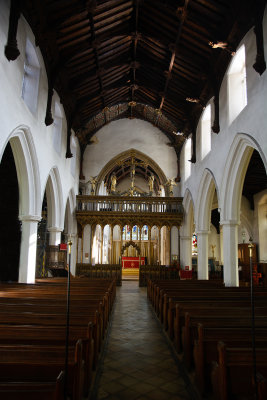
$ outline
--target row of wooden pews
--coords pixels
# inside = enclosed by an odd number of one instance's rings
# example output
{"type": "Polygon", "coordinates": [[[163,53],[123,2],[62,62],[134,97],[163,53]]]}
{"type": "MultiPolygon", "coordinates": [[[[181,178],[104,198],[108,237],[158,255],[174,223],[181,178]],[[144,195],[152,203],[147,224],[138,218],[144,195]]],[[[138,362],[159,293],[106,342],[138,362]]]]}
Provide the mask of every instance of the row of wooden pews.
{"type": "Polygon", "coordinates": [[[64,387],[66,336],[67,286],[67,278],[50,278],[37,280],[35,284],[0,283],[0,398],[7,400],[64,400],[64,388],[69,399],[79,400],[88,395],[93,378],[116,294],[116,279],[92,279],[71,277],[70,284],[70,306],[68,352],[67,385],[64,387]]]}
{"type": "Polygon", "coordinates": [[[256,356],[257,373],[258,373],[256,389],[253,378],[252,326],[250,288],[246,287],[224,287],[222,281],[197,281],[161,280],[155,281],[149,280],[148,284],[147,293],[157,315],[173,343],[179,357],[192,377],[200,395],[219,400],[236,399],[248,400],[253,398],[255,391],[258,390],[258,400],[267,399],[267,386],[266,382],[267,372],[267,289],[259,287],[254,288],[255,318],[256,356]]]}

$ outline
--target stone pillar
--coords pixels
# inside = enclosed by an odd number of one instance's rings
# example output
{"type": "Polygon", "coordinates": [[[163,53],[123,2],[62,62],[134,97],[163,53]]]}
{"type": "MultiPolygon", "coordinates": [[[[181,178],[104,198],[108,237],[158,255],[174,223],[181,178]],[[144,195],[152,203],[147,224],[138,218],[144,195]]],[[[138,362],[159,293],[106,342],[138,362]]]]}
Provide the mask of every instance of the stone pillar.
{"type": "Polygon", "coordinates": [[[101,266],[103,262],[103,243],[104,229],[101,224],[100,226],[101,237],[100,246],[100,262],[101,266]]]}
{"type": "Polygon", "coordinates": [[[110,258],[109,263],[112,264],[113,264],[113,228],[114,228],[111,224],[110,229],[110,247],[111,245],[110,250],[110,258]]]}
{"type": "Polygon", "coordinates": [[[92,266],[93,259],[92,255],[93,245],[93,241],[95,233],[95,226],[93,225],[91,225],[91,231],[90,246],[90,262],[92,266]]]}
{"type": "Polygon", "coordinates": [[[167,232],[165,233],[167,233],[166,237],[168,245],[168,247],[167,247],[169,250],[169,257],[166,259],[169,261],[168,265],[171,265],[171,227],[167,227],[167,232]]]}
{"type": "Polygon", "coordinates": [[[58,267],[59,257],[58,258],[59,252],[59,245],[61,242],[61,234],[62,230],[60,228],[56,227],[50,227],[49,229],[48,227],[49,237],[49,245],[47,245],[46,250],[46,266],[48,269],[51,268],[56,268],[58,267]]]}
{"type": "Polygon", "coordinates": [[[90,263],[91,247],[91,241],[92,229],[91,225],[87,224],[84,226],[83,245],[83,262],[88,264],[90,263]]]}
{"type": "Polygon", "coordinates": [[[141,236],[142,227],[137,226],[137,233],[139,229],[140,234],[139,241],[139,246],[140,250],[139,257],[139,269],[141,265],[141,244],[142,246],[141,238],[142,234],[141,236]]]}
{"type": "Polygon", "coordinates": [[[148,265],[151,265],[151,227],[148,227],[148,265]]]}
{"type": "Polygon", "coordinates": [[[189,266],[190,271],[192,268],[192,237],[190,236],[182,236],[181,234],[180,239],[180,250],[181,254],[180,255],[181,267],[189,266]]]}
{"type": "Polygon", "coordinates": [[[70,271],[72,275],[76,275],[76,265],[77,253],[76,255],[77,249],[78,235],[73,233],[74,234],[69,234],[69,240],[73,241],[72,242],[71,253],[71,266],[70,271]]]}
{"type": "Polygon", "coordinates": [[[59,245],[61,242],[61,235],[62,229],[61,229],[57,227],[50,227],[49,229],[48,227],[49,237],[49,245],[59,245]]]}
{"type": "Polygon", "coordinates": [[[224,264],[223,262],[224,280],[225,286],[239,286],[238,261],[238,223],[234,221],[223,221],[221,223],[223,231],[223,254],[224,264]]]}
{"type": "Polygon", "coordinates": [[[80,261],[82,265],[83,262],[83,248],[84,234],[84,227],[82,224],[82,230],[81,245],[81,259],[80,261]]]}
{"type": "Polygon", "coordinates": [[[36,259],[37,235],[38,223],[42,218],[38,216],[28,215],[20,218],[22,225],[21,245],[20,252],[19,281],[21,283],[35,283],[36,259]]]}
{"type": "Polygon", "coordinates": [[[207,280],[209,279],[208,262],[208,236],[209,232],[207,231],[198,231],[197,234],[198,255],[198,279],[202,279],[207,280]]]}
{"type": "Polygon", "coordinates": [[[159,228],[158,241],[158,255],[159,265],[161,265],[161,227],[159,228]]]}
{"type": "Polygon", "coordinates": [[[120,250],[120,254],[119,258],[120,256],[120,262],[122,266],[122,259],[123,253],[122,255],[123,240],[123,226],[120,226],[121,232],[121,243],[120,250]]]}

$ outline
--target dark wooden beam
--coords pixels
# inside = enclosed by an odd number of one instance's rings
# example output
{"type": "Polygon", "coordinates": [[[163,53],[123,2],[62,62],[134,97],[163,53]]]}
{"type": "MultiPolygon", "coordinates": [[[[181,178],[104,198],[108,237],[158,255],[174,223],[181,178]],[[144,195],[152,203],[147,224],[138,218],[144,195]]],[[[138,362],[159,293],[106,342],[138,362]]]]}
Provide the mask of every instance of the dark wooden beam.
{"type": "Polygon", "coordinates": [[[53,116],[52,118],[52,113],[51,108],[52,100],[54,89],[53,91],[53,86],[50,80],[48,82],[48,89],[47,104],[46,111],[45,122],[46,126],[47,126],[51,125],[54,121],[53,116]]]}
{"type": "Polygon", "coordinates": [[[264,11],[266,3],[266,1],[262,0],[256,0],[255,24],[254,30],[256,37],[257,52],[255,64],[254,62],[253,67],[260,75],[266,70],[266,66],[264,50],[263,28],[262,22],[263,20],[264,11]]]}
{"type": "Polygon", "coordinates": [[[171,49],[172,54],[167,75],[164,90],[159,108],[159,110],[161,110],[163,106],[167,91],[170,79],[171,79],[171,74],[174,62],[175,61],[176,51],[181,35],[184,23],[186,19],[187,13],[187,8],[190,0],[185,0],[184,6],[181,12],[181,16],[180,20],[179,27],[174,46],[170,46],[170,51],[171,49]]]}
{"type": "Polygon", "coordinates": [[[17,46],[17,38],[16,40],[17,32],[18,22],[20,15],[21,10],[20,9],[20,1],[18,0],[11,0],[10,10],[9,21],[8,37],[6,46],[5,47],[5,55],[8,60],[9,61],[13,60],[12,61],[16,60],[20,53],[20,52],[17,46]]]}

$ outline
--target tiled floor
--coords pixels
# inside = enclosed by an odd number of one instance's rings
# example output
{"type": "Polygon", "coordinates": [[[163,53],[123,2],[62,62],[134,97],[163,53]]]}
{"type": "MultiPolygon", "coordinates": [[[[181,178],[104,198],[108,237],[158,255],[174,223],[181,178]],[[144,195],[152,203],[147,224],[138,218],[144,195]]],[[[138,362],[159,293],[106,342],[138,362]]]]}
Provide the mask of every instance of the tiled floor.
{"type": "Polygon", "coordinates": [[[128,400],[181,400],[194,398],[190,394],[190,388],[186,384],[179,372],[179,368],[174,358],[146,296],[146,288],[139,288],[137,281],[123,281],[122,287],[117,288],[117,297],[112,318],[112,323],[106,347],[97,378],[93,396],[93,400],[119,400],[123,399],[128,400]]]}

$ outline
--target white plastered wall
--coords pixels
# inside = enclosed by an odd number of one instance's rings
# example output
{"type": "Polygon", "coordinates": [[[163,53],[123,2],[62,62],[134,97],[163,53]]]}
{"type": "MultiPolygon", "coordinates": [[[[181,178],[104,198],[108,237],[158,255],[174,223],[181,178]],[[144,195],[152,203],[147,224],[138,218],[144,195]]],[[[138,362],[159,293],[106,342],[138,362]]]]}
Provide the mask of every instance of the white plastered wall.
{"type": "MultiPolygon", "coordinates": [[[[73,177],[70,170],[71,160],[65,158],[66,148],[66,121],[64,112],[62,108],[63,121],[62,142],[61,154],[58,154],[53,145],[53,124],[47,127],[44,122],[46,113],[47,95],[48,86],[45,66],[39,48],[35,48],[41,69],[40,76],[37,110],[35,116],[31,113],[21,96],[22,83],[24,70],[25,46],[27,37],[34,44],[35,40],[32,32],[24,18],[20,17],[18,26],[17,39],[20,54],[17,60],[8,62],[4,54],[4,50],[7,40],[10,1],[2,1],[0,9],[0,40],[1,44],[0,61],[0,118],[1,122],[0,133],[0,161],[9,139],[13,150],[18,175],[22,174],[22,178],[19,182],[20,202],[20,218],[37,223],[41,216],[41,211],[43,196],[48,178],[52,171],[57,171],[58,186],[62,188],[62,197],[58,204],[65,204],[72,189],[76,196],[78,192],[79,172],[79,147],[77,153],[75,177],[73,177]]],[[[63,229],[64,211],[58,209],[52,211],[61,214],[55,216],[55,219],[63,229]]],[[[60,100],[55,92],[53,99],[52,108],[53,113],[55,99],[60,100]]],[[[31,280],[35,279],[32,275],[31,280]]]]}
{"type": "MultiPolygon", "coordinates": [[[[198,126],[197,133],[197,162],[192,164],[191,175],[185,182],[184,177],[184,151],[182,151],[181,158],[181,196],[185,195],[187,189],[190,190],[193,202],[197,205],[197,200],[201,189],[201,179],[205,169],[208,169],[212,174],[216,183],[216,188],[219,201],[218,207],[221,212],[221,221],[226,220],[238,225],[240,221],[240,208],[242,184],[246,168],[253,148],[257,149],[261,156],[266,169],[267,169],[267,131],[267,116],[266,109],[267,81],[267,74],[266,70],[261,76],[252,68],[256,57],[256,39],[252,28],[245,36],[239,46],[245,43],[246,55],[247,97],[247,105],[229,126],[228,104],[227,73],[226,73],[221,86],[220,93],[220,130],[219,134],[212,133],[211,138],[211,150],[202,161],[199,153],[200,145],[200,126],[198,126]],[[238,190],[234,187],[235,183],[233,178],[235,175],[239,186],[238,190]],[[235,169],[236,174],[232,173],[235,169]],[[236,148],[236,154],[233,153],[236,148]]],[[[267,54],[267,14],[265,9],[264,24],[264,36],[265,58],[267,54]]],[[[214,110],[212,101],[212,107],[211,112],[213,125],[214,110]]]]}
{"type": "MultiPolygon", "coordinates": [[[[177,161],[174,149],[168,146],[168,139],[158,128],[154,127],[148,122],[136,119],[121,119],[123,120],[114,121],[99,130],[95,135],[98,142],[87,147],[84,154],[83,165],[83,170],[85,177],[85,181],[89,180],[90,176],[97,176],[103,167],[112,159],[123,152],[132,149],[138,150],[153,159],[163,171],[167,178],[175,178],[177,175],[177,161]]],[[[178,190],[176,186],[173,190],[178,190]]]]}

